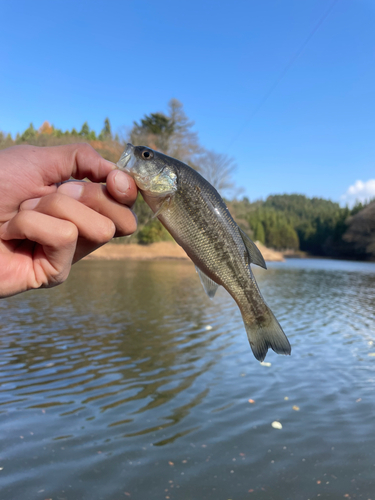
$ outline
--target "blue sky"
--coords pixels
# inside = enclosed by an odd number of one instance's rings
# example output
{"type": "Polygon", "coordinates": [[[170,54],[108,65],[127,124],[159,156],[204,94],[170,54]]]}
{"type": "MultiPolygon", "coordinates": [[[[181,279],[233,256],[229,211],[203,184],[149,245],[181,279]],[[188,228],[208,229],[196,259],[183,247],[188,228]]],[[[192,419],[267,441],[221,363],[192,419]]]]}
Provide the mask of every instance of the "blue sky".
{"type": "Polygon", "coordinates": [[[193,120],[203,146],[232,156],[238,165],[234,180],[251,200],[277,193],[300,193],[333,199],[351,201],[356,197],[375,196],[375,127],[375,2],[371,0],[323,0],[171,1],[165,0],[111,1],[39,1],[2,2],[2,26],[0,32],[0,130],[14,134],[25,129],[31,121],[37,128],[46,120],[63,129],[79,128],[86,119],[93,130],[100,131],[105,117],[109,117],[115,131],[127,127],[147,113],[166,110],[167,103],[173,96],[181,101],[188,116],[193,120]]]}

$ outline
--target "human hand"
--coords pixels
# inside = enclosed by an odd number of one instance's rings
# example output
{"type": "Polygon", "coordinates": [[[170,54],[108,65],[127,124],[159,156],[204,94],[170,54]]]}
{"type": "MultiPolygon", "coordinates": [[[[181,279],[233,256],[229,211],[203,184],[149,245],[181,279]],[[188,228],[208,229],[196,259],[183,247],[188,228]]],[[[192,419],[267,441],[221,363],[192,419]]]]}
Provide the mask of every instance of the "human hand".
{"type": "Polygon", "coordinates": [[[0,151],[0,297],[10,296],[30,289],[51,287],[60,284],[67,278],[72,264],[110,240],[114,236],[124,236],[133,233],[136,228],[136,217],[130,209],[137,197],[137,189],[133,180],[125,173],[115,169],[115,165],[105,160],[88,144],[73,144],[64,146],[40,148],[33,146],[17,146],[0,151]],[[65,182],[57,188],[56,184],[69,180],[71,176],[77,179],[87,178],[94,182],[65,182]],[[106,181],[106,187],[98,183],[106,181]]]}

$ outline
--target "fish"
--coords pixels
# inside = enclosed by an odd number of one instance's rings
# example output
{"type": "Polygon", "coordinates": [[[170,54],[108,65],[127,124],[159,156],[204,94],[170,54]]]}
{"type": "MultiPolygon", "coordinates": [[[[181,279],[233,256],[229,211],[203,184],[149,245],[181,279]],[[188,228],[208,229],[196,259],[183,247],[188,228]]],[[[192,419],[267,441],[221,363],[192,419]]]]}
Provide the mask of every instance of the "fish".
{"type": "Polygon", "coordinates": [[[144,146],[135,146],[128,144],[117,164],[118,168],[128,173],[135,181],[146,203],[175,240],[185,251],[194,264],[206,293],[212,299],[220,285],[234,298],[240,310],[251,349],[256,359],[261,362],[264,360],[269,348],[279,354],[290,355],[291,346],[279,323],[263,298],[250,266],[254,264],[266,269],[266,264],[261,253],[255,244],[235,222],[222,198],[215,188],[198,172],[186,164],[178,160],[144,146]]]}

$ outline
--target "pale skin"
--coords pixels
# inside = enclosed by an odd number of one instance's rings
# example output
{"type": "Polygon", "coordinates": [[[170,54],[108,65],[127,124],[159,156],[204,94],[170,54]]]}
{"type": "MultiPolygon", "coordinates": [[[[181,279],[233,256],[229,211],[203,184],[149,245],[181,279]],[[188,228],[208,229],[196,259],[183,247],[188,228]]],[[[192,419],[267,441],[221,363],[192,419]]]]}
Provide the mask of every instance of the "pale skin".
{"type": "Polygon", "coordinates": [[[136,228],[136,219],[131,209],[137,195],[137,188],[132,178],[125,173],[115,169],[115,165],[105,160],[88,144],[74,144],[64,146],[40,148],[33,146],[17,146],[0,151],[0,298],[7,297],[32,289],[53,287],[65,281],[73,264],[107,242],[114,236],[125,236],[133,233],[136,228]],[[55,185],[71,178],[78,180],[88,178],[91,182],[65,182],[59,186],[55,185]]]}

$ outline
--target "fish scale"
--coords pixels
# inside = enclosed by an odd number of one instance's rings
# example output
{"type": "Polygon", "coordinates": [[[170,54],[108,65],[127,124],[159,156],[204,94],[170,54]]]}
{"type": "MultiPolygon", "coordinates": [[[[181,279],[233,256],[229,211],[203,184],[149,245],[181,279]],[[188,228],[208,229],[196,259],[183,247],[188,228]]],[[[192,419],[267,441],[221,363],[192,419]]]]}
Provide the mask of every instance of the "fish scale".
{"type": "Polygon", "coordinates": [[[179,245],[184,249],[195,265],[199,273],[203,286],[210,297],[214,296],[218,285],[223,286],[235,300],[241,312],[250,344],[256,358],[262,362],[269,347],[279,354],[290,354],[291,350],[287,337],[263,298],[250,268],[250,264],[254,263],[265,267],[264,261],[254,243],[242,233],[219,194],[210,183],[191,167],[177,160],[142,146],[135,147],[129,143],[117,166],[133,176],[146,202],[179,245]]]}

